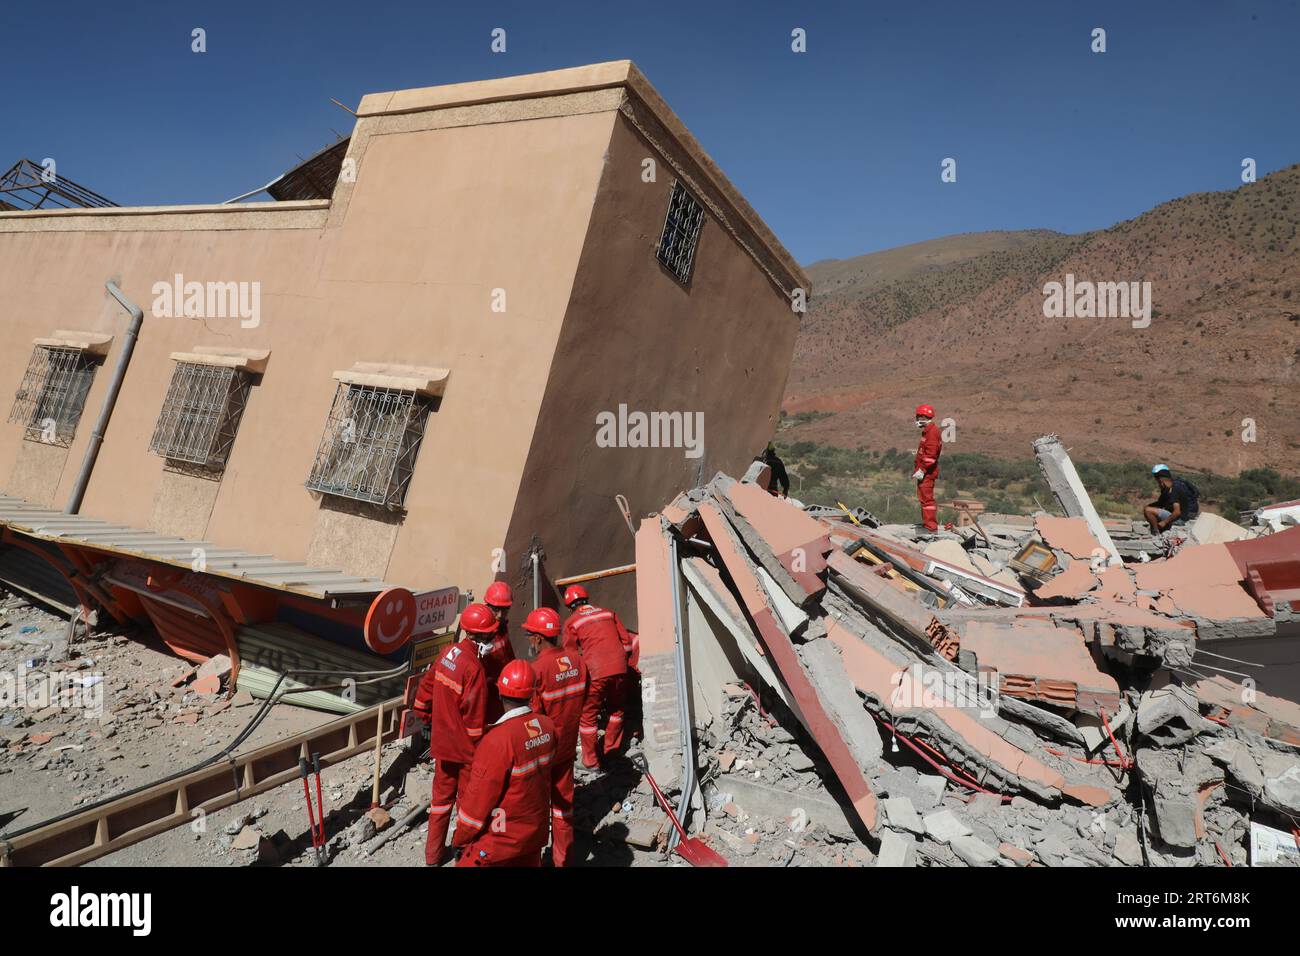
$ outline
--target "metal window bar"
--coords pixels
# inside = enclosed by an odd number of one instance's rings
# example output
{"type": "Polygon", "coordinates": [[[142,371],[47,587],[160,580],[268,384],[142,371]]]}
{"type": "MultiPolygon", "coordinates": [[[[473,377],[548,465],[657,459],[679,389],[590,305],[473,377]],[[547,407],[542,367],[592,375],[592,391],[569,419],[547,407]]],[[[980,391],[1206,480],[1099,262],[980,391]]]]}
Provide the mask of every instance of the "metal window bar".
{"type": "Polygon", "coordinates": [[[396,509],[402,507],[412,474],[427,419],[428,405],[413,391],[339,383],[306,487],[310,490],[396,509]]]}
{"type": "Polygon", "coordinates": [[[25,425],[25,439],[66,446],[73,440],[93,378],[95,363],[91,356],[78,348],[36,346],[17,392],[7,421],[25,425]]]}
{"type": "Polygon", "coordinates": [[[680,182],[675,182],[671,195],[663,230],[657,253],[658,259],[684,284],[689,281],[704,216],[703,207],[685,188],[680,182]]]}
{"type": "Polygon", "coordinates": [[[150,444],[150,450],[171,461],[197,465],[212,469],[223,468],[228,458],[250,391],[251,379],[244,370],[200,363],[177,362],[150,444]]]}

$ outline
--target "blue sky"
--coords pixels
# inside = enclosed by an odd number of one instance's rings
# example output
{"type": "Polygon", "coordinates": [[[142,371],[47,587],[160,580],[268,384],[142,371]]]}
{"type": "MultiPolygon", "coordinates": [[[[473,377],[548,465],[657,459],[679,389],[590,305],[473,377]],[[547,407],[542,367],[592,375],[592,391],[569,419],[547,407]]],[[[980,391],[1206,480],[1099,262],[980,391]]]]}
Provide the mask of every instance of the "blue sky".
{"type": "Polygon", "coordinates": [[[1300,0],[1184,2],[835,2],[463,3],[326,0],[288,4],[239,0],[106,3],[68,0],[7,33],[0,71],[8,102],[0,128],[0,168],[21,157],[57,159],[59,172],[125,205],[220,201],[259,186],[352,127],[331,96],[353,107],[364,93],[553,69],[609,59],[633,58],[800,262],[848,256],[957,232],[1040,227],[1072,232],[1108,226],[1181,194],[1239,186],[1241,158],[1254,157],[1261,175],[1300,161],[1300,0]],[[1107,53],[1090,52],[1092,28],[1107,29],[1107,53]],[[507,30],[507,53],[490,52],[492,28],[507,30]],[[957,159],[957,183],[940,182],[940,162],[957,159]],[[207,31],[207,53],[190,52],[192,28],[207,31]],[[808,52],[792,53],[790,33],[806,29],[808,52]]]}

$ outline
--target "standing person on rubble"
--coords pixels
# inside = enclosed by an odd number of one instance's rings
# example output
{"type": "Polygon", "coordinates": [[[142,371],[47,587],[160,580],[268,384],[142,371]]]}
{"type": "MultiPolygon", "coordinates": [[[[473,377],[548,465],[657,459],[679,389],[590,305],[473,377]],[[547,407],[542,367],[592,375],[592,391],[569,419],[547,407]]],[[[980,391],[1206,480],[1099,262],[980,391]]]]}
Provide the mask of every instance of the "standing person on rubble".
{"type": "MultiPolygon", "coordinates": [[[[514,601],[512,591],[507,582],[494,581],[487,588],[483,602],[496,615],[497,629],[492,639],[489,650],[482,658],[487,686],[493,686],[504,668],[515,656],[509,635],[509,614],[514,601]]],[[[495,695],[491,695],[488,706],[487,719],[490,724],[500,717],[499,702],[495,695]]]]}
{"type": "Polygon", "coordinates": [[[433,667],[426,671],[419,684],[413,709],[430,727],[430,756],[436,761],[433,781],[425,855],[426,865],[438,866],[447,859],[446,840],[453,805],[462,798],[470,781],[471,763],[484,732],[489,692],[481,660],[498,625],[491,609],[481,604],[469,604],[461,615],[460,626],[464,634],[462,639],[446,648],[433,667]]]}
{"type": "Polygon", "coordinates": [[[933,407],[923,403],[915,409],[916,427],[921,431],[921,437],[915,457],[912,478],[917,484],[917,492],[921,510],[923,528],[926,533],[931,534],[938,531],[937,506],[934,492],[938,471],[938,462],[943,449],[939,428],[933,421],[935,414],[933,407]]]}
{"type": "Polygon", "coordinates": [[[560,616],[553,608],[534,609],[526,618],[523,628],[534,655],[533,667],[538,679],[537,691],[533,701],[533,710],[544,714],[553,721],[556,731],[556,748],[552,766],[551,812],[552,860],[555,867],[564,867],[573,841],[574,764],[576,759],[579,726],[588,686],[587,670],[580,656],[556,646],[561,634],[560,616]]]}
{"type": "Polygon", "coordinates": [[[515,660],[505,666],[496,684],[504,714],[488,731],[475,753],[468,788],[459,802],[453,844],[463,848],[457,866],[540,866],[541,852],[546,843],[551,815],[552,766],[556,745],[556,728],[550,717],[534,712],[530,704],[537,690],[536,674],[527,661],[515,660]]]}
{"type": "Polygon", "coordinates": [[[1180,477],[1174,477],[1166,464],[1160,463],[1151,468],[1159,490],[1159,498],[1144,508],[1144,518],[1148,522],[1152,534],[1159,534],[1177,524],[1185,524],[1199,516],[1199,490],[1189,481],[1180,477]]]}
{"type": "Polygon", "coordinates": [[[624,711],[628,681],[628,662],[633,650],[632,639],[615,612],[589,604],[588,592],[580,585],[570,585],[564,592],[563,601],[572,612],[564,625],[563,649],[580,655],[588,671],[589,685],[579,727],[583,766],[593,770],[600,765],[602,755],[598,747],[599,721],[602,710],[608,713],[603,756],[614,754],[623,743],[624,711]]]}
{"type": "Polygon", "coordinates": [[[787,470],[782,460],[778,455],[774,443],[769,440],[764,451],[754,458],[754,461],[760,462],[768,466],[770,471],[768,484],[766,490],[773,496],[788,497],[790,483],[787,470]]]}

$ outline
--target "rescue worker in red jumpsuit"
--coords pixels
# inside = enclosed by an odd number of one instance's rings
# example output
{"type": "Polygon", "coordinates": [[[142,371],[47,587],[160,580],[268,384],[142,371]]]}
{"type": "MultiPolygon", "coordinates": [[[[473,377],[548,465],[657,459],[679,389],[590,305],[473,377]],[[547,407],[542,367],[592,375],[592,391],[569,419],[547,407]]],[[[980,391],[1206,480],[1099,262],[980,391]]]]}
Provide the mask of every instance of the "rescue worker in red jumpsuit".
{"type": "Polygon", "coordinates": [[[576,759],[579,725],[588,685],[587,670],[580,655],[560,649],[557,645],[561,632],[560,617],[554,609],[543,607],[529,613],[523,628],[535,657],[532,663],[538,679],[538,689],[533,701],[533,710],[548,716],[555,724],[557,740],[552,769],[551,811],[552,861],[555,867],[564,867],[573,841],[574,764],[576,759]]]}
{"type": "Polygon", "coordinates": [[[928,532],[938,531],[937,506],[934,493],[935,483],[938,476],[938,463],[942,450],[942,442],[939,428],[933,421],[935,414],[932,406],[923,404],[916,408],[916,426],[921,432],[921,437],[914,461],[915,470],[912,477],[917,483],[918,498],[921,508],[923,528],[928,532]]]}
{"type": "Polygon", "coordinates": [[[453,806],[464,794],[469,783],[471,762],[484,733],[489,692],[480,658],[497,625],[495,615],[483,604],[469,604],[461,616],[462,639],[446,648],[433,666],[425,672],[418,687],[413,709],[430,726],[430,756],[436,761],[433,782],[425,856],[426,865],[440,866],[447,856],[445,844],[453,806]]]}
{"type": "Polygon", "coordinates": [[[588,768],[597,768],[602,758],[598,747],[599,721],[602,710],[608,713],[603,755],[608,756],[618,750],[623,740],[624,709],[628,680],[628,660],[632,650],[632,640],[615,612],[589,604],[587,589],[577,584],[565,589],[563,601],[572,611],[564,626],[563,648],[581,656],[588,672],[589,687],[579,727],[583,765],[588,768]]]}
{"type": "Polygon", "coordinates": [[[530,703],[537,689],[536,674],[526,660],[514,660],[505,666],[497,683],[504,715],[488,730],[475,754],[468,789],[458,803],[456,829],[452,842],[462,849],[457,866],[540,866],[541,852],[547,841],[550,819],[550,799],[556,743],[556,727],[548,716],[533,712],[530,703]]]}
{"type": "MultiPolygon", "coordinates": [[[[483,601],[495,615],[498,625],[489,649],[482,659],[487,685],[493,687],[506,664],[516,658],[510,641],[508,616],[513,603],[512,590],[506,582],[494,581],[488,586],[483,601]]],[[[492,694],[488,703],[487,718],[490,724],[501,716],[499,700],[492,694]]]]}

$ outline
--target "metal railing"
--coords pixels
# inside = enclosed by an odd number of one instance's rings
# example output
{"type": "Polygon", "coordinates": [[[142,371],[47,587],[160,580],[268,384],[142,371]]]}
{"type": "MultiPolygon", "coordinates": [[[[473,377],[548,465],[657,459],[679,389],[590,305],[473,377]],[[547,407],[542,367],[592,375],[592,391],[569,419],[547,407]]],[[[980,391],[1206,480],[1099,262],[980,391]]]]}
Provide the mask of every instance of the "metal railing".
{"type": "Polygon", "coordinates": [[[249,376],[241,370],[229,367],[186,362],[177,362],[150,445],[150,450],[170,460],[212,468],[221,468],[227,461],[250,390],[249,376]]]}
{"type": "Polygon", "coordinates": [[[337,389],[306,487],[314,491],[392,508],[399,508],[403,505],[427,419],[428,406],[414,391],[340,383],[337,389]]]}
{"type": "Polygon", "coordinates": [[[702,205],[694,199],[681,183],[674,184],[657,253],[658,258],[683,284],[689,281],[704,216],[702,205]]]}
{"type": "Polygon", "coordinates": [[[94,375],[95,363],[83,350],[71,347],[36,346],[17,392],[7,421],[24,424],[28,439],[65,446],[69,445],[74,437],[94,375]]]}

